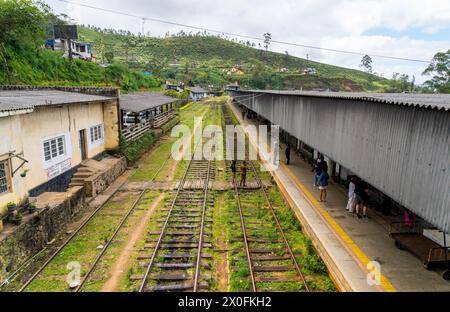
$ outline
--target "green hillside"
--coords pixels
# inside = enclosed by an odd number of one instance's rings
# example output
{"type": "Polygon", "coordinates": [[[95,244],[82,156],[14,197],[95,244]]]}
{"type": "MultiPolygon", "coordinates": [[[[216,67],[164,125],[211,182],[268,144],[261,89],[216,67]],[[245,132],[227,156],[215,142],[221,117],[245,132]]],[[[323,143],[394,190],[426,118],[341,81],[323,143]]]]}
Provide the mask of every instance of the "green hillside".
{"type": "Polygon", "coordinates": [[[0,34],[0,84],[61,85],[110,86],[120,87],[125,91],[160,88],[161,81],[154,77],[145,76],[141,71],[134,71],[129,69],[127,64],[118,62],[106,68],[102,67],[97,64],[80,60],[70,60],[62,56],[62,52],[57,52],[41,48],[48,36],[45,32],[50,24],[60,21],[44,6],[27,0],[18,0],[16,1],[0,1],[0,25],[2,30],[0,34]]]}
{"type": "Polygon", "coordinates": [[[127,31],[113,30],[103,30],[93,27],[79,27],[79,40],[93,43],[98,62],[94,63],[78,60],[67,60],[60,53],[42,48],[44,42],[52,37],[51,30],[55,24],[63,23],[49,8],[41,3],[28,0],[15,1],[0,1],[0,24],[2,28],[0,35],[0,84],[67,85],[117,86],[126,91],[160,88],[161,82],[171,80],[175,82],[182,81],[188,85],[196,85],[221,87],[227,83],[238,81],[244,88],[273,89],[328,89],[336,91],[364,91],[397,92],[403,90],[396,81],[387,80],[364,72],[306,60],[286,54],[267,52],[250,42],[239,42],[201,33],[193,34],[180,33],[162,38],[136,36],[127,31]],[[315,73],[304,73],[308,69],[313,69],[315,73]],[[154,74],[144,75],[145,70],[154,74]]]}
{"type": "Polygon", "coordinates": [[[328,88],[332,90],[339,90],[356,91],[360,90],[373,91],[394,91],[391,81],[364,72],[311,61],[289,55],[264,51],[249,46],[250,43],[239,43],[213,36],[202,34],[188,34],[182,33],[164,38],[146,37],[133,36],[130,32],[110,30],[102,30],[92,27],[82,27],[80,31],[81,39],[94,44],[96,53],[105,62],[113,56],[114,61],[124,62],[137,69],[151,71],[163,79],[181,80],[193,84],[207,85],[208,84],[221,85],[228,82],[237,81],[251,88],[296,89],[328,88]],[[307,68],[312,68],[316,69],[316,74],[310,76],[301,72],[307,68]],[[236,64],[240,73],[228,73],[236,64]],[[281,68],[287,68],[288,72],[281,72],[281,68]]]}

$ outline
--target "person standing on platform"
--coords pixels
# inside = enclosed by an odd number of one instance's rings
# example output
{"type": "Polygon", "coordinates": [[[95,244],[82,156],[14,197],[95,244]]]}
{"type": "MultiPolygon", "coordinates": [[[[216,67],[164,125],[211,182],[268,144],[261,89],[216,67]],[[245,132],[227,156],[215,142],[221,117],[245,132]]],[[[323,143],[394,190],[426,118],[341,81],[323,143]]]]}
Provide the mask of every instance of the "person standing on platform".
{"type": "Polygon", "coordinates": [[[245,120],[246,111],[245,107],[242,111],[242,120],[245,120]]]}
{"type": "Polygon", "coordinates": [[[324,156],[321,156],[320,159],[320,165],[322,170],[326,172],[328,172],[328,165],[324,158],[324,156]]]}
{"type": "Polygon", "coordinates": [[[243,161],[243,162],[240,168],[241,174],[241,178],[240,185],[241,187],[245,187],[246,185],[246,180],[247,168],[246,161],[243,161]]]}
{"type": "Polygon", "coordinates": [[[358,219],[363,218],[368,218],[367,214],[368,192],[368,187],[367,185],[364,181],[360,180],[356,183],[355,189],[356,199],[356,211],[358,219]],[[361,209],[362,211],[362,216],[361,213],[361,209]]]}
{"type": "Polygon", "coordinates": [[[410,210],[406,208],[405,207],[404,214],[404,219],[405,225],[409,227],[410,228],[412,228],[414,224],[414,220],[415,216],[414,213],[410,210]]]}
{"type": "Polygon", "coordinates": [[[288,144],[285,151],[286,160],[286,164],[288,165],[290,164],[290,160],[291,148],[290,144],[288,144]]]}
{"type": "Polygon", "coordinates": [[[314,186],[318,186],[318,178],[321,174],[322,173],[322,169],[320,163],[320,159],[318,159],[316,163],[313,167],[312,172],[314,172],[314,186]]]}
{"type": "Polygon", "coordinates": [[[356,182],[356,178],[354,177],[352,177],[349,184],[348,199],[348,201],[346,209],[349,213],[353,213],[356,203],[356,196],[355,192],[356,182]]]}
{"type": "Polygon", "coordinates": [[[318,179],[319,188],[320,192],[320,202],[326,202],[327,196],[327,192],[329,176],[327,172],[323,170],[318,179]]]}

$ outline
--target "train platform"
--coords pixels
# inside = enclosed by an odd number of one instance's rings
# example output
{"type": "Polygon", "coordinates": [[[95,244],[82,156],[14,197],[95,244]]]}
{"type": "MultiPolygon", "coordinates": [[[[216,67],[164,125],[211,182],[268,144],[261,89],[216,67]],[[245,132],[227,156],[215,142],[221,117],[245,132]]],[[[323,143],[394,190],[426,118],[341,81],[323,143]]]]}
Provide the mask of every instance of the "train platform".
{"type": "MultiPolygon", "coordinates": [[[[437,272],[424,269],[421,261],[408,252],[395,248],[393,240],[388,236],[387,221],[375,211],[369,209],[369,219],[358,219],[352,214],[346,212],[347,197],[344,189],[340,185],[329,183],[327,203],[318,202],[319,192],[317,188],[313,186],[313,177],[310,166],[295,153],[291,152],[291,163],[288,167],[285,163],[284,151],[280,151],[280,167],[271,173],[286,198],[290,203],[303,226],[303,230],[310,236],[316,248],[326,264],[335,283],[340,291],[361,291],[365,292],[394,291],[450,291],[450,282],[444,280],[437,272]],[[379,277],[378,283],[375,277],[379,277]]],[[[235,103],[229,103],[242,125],[256,124],[256,120],[242,120],[240,108],[235,103]]],[[[249,134],[251,142],[255,143],[257,139],[249,134]]]]}

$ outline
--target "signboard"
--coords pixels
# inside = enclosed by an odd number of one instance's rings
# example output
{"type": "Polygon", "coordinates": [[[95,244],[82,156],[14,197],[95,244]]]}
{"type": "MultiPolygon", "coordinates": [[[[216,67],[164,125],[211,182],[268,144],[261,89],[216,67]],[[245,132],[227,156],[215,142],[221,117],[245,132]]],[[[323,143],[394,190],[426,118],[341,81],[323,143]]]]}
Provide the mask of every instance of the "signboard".
{"type": "Polygon", "coordinates": [[[54,35],[55,39],[67,39],[76,40],[78,39],[78,35],[77,26],[75,25],[54,25],[54,35]]]}
{"type": "Polygon", "coordinates": [[[71,167],[71,159],[68,159],[47,169],[47,174],[49,179],[53,178],[70,169],[71,167]]]}

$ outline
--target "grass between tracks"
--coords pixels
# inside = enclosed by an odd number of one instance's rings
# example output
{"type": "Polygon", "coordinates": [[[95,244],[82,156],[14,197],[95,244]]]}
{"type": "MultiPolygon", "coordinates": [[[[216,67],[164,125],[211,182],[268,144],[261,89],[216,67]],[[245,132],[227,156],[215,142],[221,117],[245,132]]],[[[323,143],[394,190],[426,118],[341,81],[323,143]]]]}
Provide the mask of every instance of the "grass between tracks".
{"type": "MultiPolygon", "coordinates": [[[[68,268],[69,263],[76,262],[80,264],[80,277],[84,275],[101,250],[100,247],[105,244],[116,228],[122,218],[138,196],[137,192],[120,193],[119,191],[102,209],[58,255],[29,286],[25,291],[69,291],[67,277],[76,277],[77,273],[73,268],[68,268]]],[[[148,205],[159,192],[148,192],[127,222],[107,251],[83,289],[89,291],[98,291],[107,278],[107,271],[114,259],[121,250],[121,242],[136,219],[143,214],[142,206],[148,205]]],[[[145,154],[139,162],[138,167],[131,176],[130,181],[147,181],[152,178],[168,157],[174,138],[165,136],[149,153],[145,154]]],[[[195,104],[184,110],[180,115],[182,122],[189,124],[195,116],[202,115],[208,107],[195,104]]],[[[160,179],[164,180],[176,160],[170,158],[157,176],[157,180],[160,179]]],[[[125,286],[120,285],[121,289],[126,290],[125,286]]]]}
{"type": "MultiPolygon", "coordinates": [[[[324,263],[315,250],[310,239],[302,232],[300,223],[291,208],[283,198],[277,186],[273,185],[267,189],[267,194],[291,248],[299,264],[307,282],[309,288],[314,291],[334,291],[335,289],[324,263]]],[[[250,287],[250,274],[244,246],[238,208],[234,191],[227,191],[224,197],[225,205],[228,209],[228,216],[226,220],[227,233],[231,233],[229,237],[230,255],[230,264],[229,291],[249,291],[250,287]]],[[[252,203],[249,208],[256,211],[255,216],[245,216],[245,223],[250,225],[254,222],[260,222],[269,226],[259,226],[257,231],[249,230],[253,237],[277,239],[281,237],[277,234],[275,222],[270,212],[265,206],[266,200],[260,189],[252,191],[246,191],[242,198],[242,202],[252,203]]],[[[256,282],[257,289],[262,289],[266,291],[303,291],[305,286],[300,282],[256,282]]],[[[284,266],[292,261],[280,260],[267,262],[267,264],[284,266]]],[[[258,175],[263,180],[272,180],[269,173],[259,171],[258,175]]],[[[239,122],[233,112],[227,108],[235,124],[239,122]]],[[[250,170],[247,180],[249,183],[255,179],[250,170]]],[[[264,243],[253,244],[252,248],[264,248],[264,243]]],[[[270,244],[271,248],[284,247],[280,244],[270,244]]],[[[296,272],[292,270],[284,274],[295,276],[296,272]]],[[[245,214],[245,204],[241,205],[245,214]]],[[[249,141],[247,136],[246,141],[247,148],[249,141]]],[[[260,170],[256,164],[254,170],[260,170]]]]}
{"type": "Polygon", "coordinates": [[[51,262],[28,287],[26,291],[70,291],[67,280],[71,278],[76,278],[77,274],[76,266],[80,266],[80,277],[85,274],[99,253],[102,246],[104,245],[115,230],[123,216],[131,206],[133,202],[139,194],[135,192],[129,192],[127,193],[118,193],[102,208],[78,234],[51,262]]]}
{"type": "MultiPolygon", "coordinates": [[[[160,195],[159,191],[153,190],[147,192],[138,204],[133,212],[127,220],[124,225],[118,233],[116,237],[101,259],[90,277],[87,281],[82,290],[85,291],[100,291],[105,283],[109,279],[111,268],[124,248],[128,237],[152,204],[156,198],[160,195]]],[[[130,253],[130,259],[133,259],[132,254],[137,251],[133,249],[130,253]]],[[[123,288],[123,278],[118,287],[119,289],[123,288]]],[[[122,269],[126,271],[126,268],[122,269]]]]}
{"type": "MultiPolygon", "coordinates": [[[[215,198],[212,214],[213,223],[212,236],[213,249],[207,251],[212,254],[212,261],[210,291],[246,291],[250,290],[249,270],[245,252],[234,190],[210,192],[215,198]]],[[[99,247],[105,243],[138,195],[138,192],[118,193],[108,202],[102,210],[51,263],[29,287],[26,291],[69,291],[66,279],[71,270],[67,268],[67,264],[77,260],[81,266],[81,276],[83,276],[100,251],[99,247]]],[[[309,238],[302,233],[300,223],[276,186],[272,186],[267,189],[269,198],[289,242],[307,280],[310,289],[318,291],[335,291],[323,262],[315,251],[309,238]]],[[[107,280],[112,266],[123,249],[128,236],[135,225],[144,214],[145,210],[161,192],[153,190],[146,193],[144,198],[111,245],[85,285],[82,291],[100,291],[107,280]]],[[[138,278],[144,274],[148,260],[141,257],[151,254],[153,244],[145,240],[149,237],[145,235],[138,242],[130,253],[128,266],[123,268],[124,272],[117,286],[117,291],[136,291],[142,281],[138,278]]],[[[178,139],[167,135],[153,150],[142,157],[129,180],[137,182],[150,180],[167,159],[173,143],[178,139]]],[[[203,126],[221,125],[224,119],[220,105],[223,99],[214,99],[199,103],[193,103],[180,113],[181,124],[185,124],[192,130],[194,126],[194,117],[203,117],[203,126]]],[[[254,216],[245,218],[246,222],[266,221],[267,225],[253,237],[277,237],[275,225],[269,213],[264,207],[265,199],[259,190],[247,192],[245,198],[259,212],[254,216]]],[[[175,192],[167,192],[146,226],[145,233],[161,230],[161,220],[165,218],[167,211],[161,208],[170,206],[175,192]]],[[[165,181],[176,164],[174,179],[179,180],[186,169],[187,161],[177,162],[170,157],[155,180],[165,181]]],[[[258,282],[258,289],[277,291],[303,291],[301,282],[278,282],[264,283],[258,282]]],[[[227,181],[231,179],[227,161],[216,161],[216,180],[227,181]]],[[[271,176],[266,172],[259,172],[261,180],[270,180],[271,176]]],[[[249,170],[247,182],[254,181],[255,177],[249,170]]],[[[281,260],[270,264],[285,265],[286,261],[281,260]]],[[[253,244],[263,249],[264,244],[253,244]]],[[[230,110],[232,118],[238,121],[230,110]]],[[[150,280],[149,287],[154,284],[150,280]]],[[[287,272],[288,275],[296,272],[287,272]]]]}

